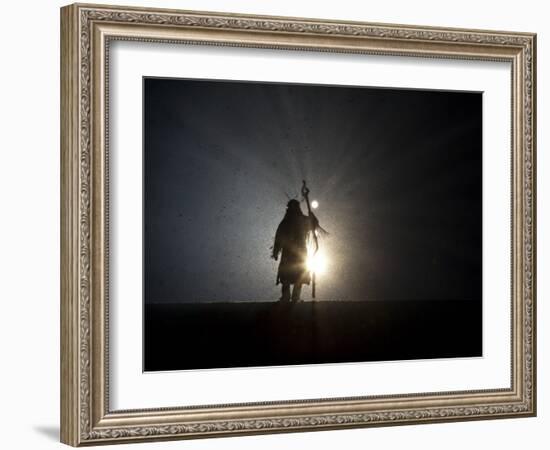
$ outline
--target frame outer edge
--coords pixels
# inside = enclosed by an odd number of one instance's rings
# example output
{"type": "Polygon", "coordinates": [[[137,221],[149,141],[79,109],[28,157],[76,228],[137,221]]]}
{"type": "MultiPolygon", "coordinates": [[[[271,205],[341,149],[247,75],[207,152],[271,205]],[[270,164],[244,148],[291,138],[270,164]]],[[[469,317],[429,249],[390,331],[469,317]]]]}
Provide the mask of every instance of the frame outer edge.
{"type": "Polygon", "coordinates": [[[61,167],[60,192],[61,196],[60,215],[60,240],[61,244],[60,265],[60,290],[61,294],[60,317],[61,328],[60,339],[61,352],[60,363],[60,404],[60,442],[76,447],[80,442],[79,430],[79,348],[78,344],[79,328],[78,259],[79,246],[78,231],[78,217],[79,205],[78,201],[79,183],[78,171],[79,163],[78,130],[79,105],[78,96],[78,76],[79,72],[78,57],[78,31],[77,8],[73,5],[60,8],[61,35],[60,40],[60,72],[61,76],[60,91],[60,137],[61,167]]]}
{"type": "Polygon", "coordinates": [[[534,194],[533,201],[533,220],[535,225],[534,229],[533,242],[534,247],[533,254],[534,261],[533,272],[534,277],[533,294],[534,303],[533,314],[533,322],[535,325],[533,333],[533,352],[535,356],[533,364],[533,374],[535,390],[533,405],[534,414],[537,415],[538,400],[537,393],[538,386],[537,359],[537,332],[538,328],[537,315],[537,246],[538,243],[537,238],[537,178],[538,174],[537,169],[537,159],[538,161],[537,147],[537,72],[538,74],[537,61],[538,38],[536,34],[533,38],[533,128],[533,158],[534,162],[533,169],[533,181],[534,179],[533,190],[534,194]]]}
{"type": "MultiPolygon", "coordinates": [[[[102,170],[102,160],[97,158],[98,105],[94,77],[98,75],[92,63],[94,33],[89,26],[92,22],[109,22],[112,14],[121,15],[115,22],[152,24],[172,13],[201,19],[182,26],[211,31],[224,27],[224,20],[231,22],[227,28],[236,33],[243,31],[250,22],[261,37],[272,32],[288,36],[326,35],[352,37],[347,27],[335,29],[340,21],[243,15],[80,4],[61,7],[61,441],[72,446],[223,436],[305,431],[358,427],[528,416],[536,415],[536,246],[536,155],[535,151],[536,61],[536,36],[531,33],[498,32],[494,31],[449,29],[450,34],[460,34],[458,43],[448,37],[446,29],[386,24],[348,23],[354,27],[371,26],[375,28],[366,30],[365,38],[382,36],[391,41],[424,43],[422,53],[428,54],[427,43],[442,41],[453,46],[460,43],[463,53],[469,46],[509,48],[506,58],[515,53],[521,81],[516,92],[523,101],[517,105],[519,114],[514,121],[521,136],[515,142],[523,151],[517,157],[521,175],[517,193],[521,198],[519,210],[521,229],[532,220],[532,228],[513,240],[531,240],[532,253],[525,252],[525,244],[520,244],[519,267],[523,268],[528,255],[531,266],[529,285],[532,302],[530,322],[526,324],[524,314],[529,315],[524,303],[526,298],[519,288],[517,326],[513,327],[522,337],[516,337],[516,363],[522,366],[517,378],[519,398],[509,398],[509,404],[493,406],[484,402],[464,407],[453,405],[438,409],[443,415],[410,416],[421,409],[401,409],[380,413],[380,420],[372,420],[367,413],[294,417],[278,419],[268,417],[186,423],[144,423],[129,427],[117,422],[101,425],[106,413],[103,395],[107,393],[97,375],[103,374],[103,366],[97,363],[104,353],[96,348],[105,336],[98,329],[97,316],[104,313],[98,293],[103,284],[93,282],[103,271],[96,272],[95,264],[101,264],[94,242],[101,236],[101,214],[97,215],[98,198],[96,172],[102,170]],[[372,30],[394,26],[398,32],[405,30],[406,34],[379,35],[372,30]],[[530,208],[525,216],[526,189],[531,189],[530,208]],[[530,131],[525,130],[525,111],[531,111],[530,131]],[[291,31],[287,28],[294,20],[305,28],[291,31]],[[532,174],[525,179],[525,165],[532,162],[532,174]],[[149,16],[136,14],[149,11],[160,15],[149,16]],[[525,60],[525,51],[531,50],[531,59],[525,60]],[[528,87],[525,83],[529,71],[532,77],[528,87]],[[524,333],[530,324],[532,332],[524,333]],[[526,366],[526,352],[530,358],[526,366]]],[[[278,44],[268,44],[268,48],[279,48],[278,44]]],[[[490,53],[476,55],[490,57],[490,53]]],[[[446,52],[432,51],[434,55],[446,52]]],[[[523,270],[520,280],[525,280],[523,270]]]]}
{"type": "Polygon", "coordinates": [[[532,183],[531,187],[532,191],[531,217],[532,221],[532,288],[531,292],[532,306],[532,354],[533,358],[532,363],[532,402],[531,407],[534,418],[538,415],[538,403],[537,399],[538,395],[537,354],[537,331],[538,327],[537,320],[537,219],[537,71],[537,34],[533,33],[531,37],[532,49],[531,71],[532,75],[531,111],[532,115],[531,120],[531,132],[530,137],[532,141],[531,153],[532,173],[531,177],[532,183]]]}

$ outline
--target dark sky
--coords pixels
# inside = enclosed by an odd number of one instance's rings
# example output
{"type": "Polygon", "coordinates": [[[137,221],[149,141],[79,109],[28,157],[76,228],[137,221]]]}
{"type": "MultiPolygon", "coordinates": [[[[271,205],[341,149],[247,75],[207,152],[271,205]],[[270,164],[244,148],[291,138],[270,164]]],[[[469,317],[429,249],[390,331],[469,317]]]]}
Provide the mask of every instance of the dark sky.
{"type": "MultiPolygon", "coordinates": [[[[320,201],[316,215],[330,235],[320,243],[328,262],[327,273],[318,276],[317,300],[481,299],[482,94],[475,93],[243,82],[144,78],[144,264],[145,302],[274,301],[280,297],[279,286],[275,286],[277,263],[269,257],[275,231],[284,214],[288,195],[297,197],[303,177],[308,181],[312,198],[320,201]]],[[[302,298],[310,300],[310,288],[304,287],[302,298]]]]}

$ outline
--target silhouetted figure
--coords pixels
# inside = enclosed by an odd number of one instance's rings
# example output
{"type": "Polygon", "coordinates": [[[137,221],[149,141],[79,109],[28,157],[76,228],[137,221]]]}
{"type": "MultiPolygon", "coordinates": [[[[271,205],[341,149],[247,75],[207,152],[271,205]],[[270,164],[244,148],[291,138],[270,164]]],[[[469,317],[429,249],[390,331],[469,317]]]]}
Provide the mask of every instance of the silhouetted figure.
{"type": "Polygon", "coordinates": [[[303,284],[310,284],[311,276],[307,266],[307,244],[308,234],[314,232],[318,224],[318,220],[312,212],[307,216],[303,214],[300,207],[300,203],[297,200],[293,199],[288,202],[285,216],[279,225],[276,232],[272,255],[276,261],[280,252],[282,252],[281,259],[278,269],[276,284],[282,283],[282,296],[280,300],[284,302],[291,300],[295,302],[300,300],[301,289],[303,284]],[[293,285],[292,297],[290,293],[290,285],[293,285]]]}

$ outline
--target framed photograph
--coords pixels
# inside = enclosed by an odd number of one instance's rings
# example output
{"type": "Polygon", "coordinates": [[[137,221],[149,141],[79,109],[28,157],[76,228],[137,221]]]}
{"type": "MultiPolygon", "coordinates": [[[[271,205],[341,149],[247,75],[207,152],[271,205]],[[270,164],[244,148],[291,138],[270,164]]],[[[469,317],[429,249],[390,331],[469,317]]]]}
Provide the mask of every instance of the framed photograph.
{"type": "Polygon", "coordinates": [[[69,445],[83,445],[529,416],[536,415],[536,260],[535,163],[536,35],[529,33],[458,29],[75,4],[61,8],[61,356],[61,441],[69,445]]]}

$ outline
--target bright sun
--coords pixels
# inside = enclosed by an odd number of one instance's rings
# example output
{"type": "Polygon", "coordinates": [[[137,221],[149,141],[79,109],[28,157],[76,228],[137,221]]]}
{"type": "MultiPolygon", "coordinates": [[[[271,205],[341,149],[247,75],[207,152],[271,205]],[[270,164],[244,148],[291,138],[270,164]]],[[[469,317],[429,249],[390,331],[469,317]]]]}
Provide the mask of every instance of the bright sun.
{"type": "Polygon", "coordinates": [[[313,200],[311,203],[311,207],[314,209],[318,208],[319,204],[317,200],[313,200]]]}
{"type": "Polygon", "coordinates": [[[313,254],[309,254],[307,258],[307,266],[308,270],[317,274],[321,274],[326,272],[327,266],[327,260],[324,254],[320,251],[316,252],[318,253],[313,254]]]}

